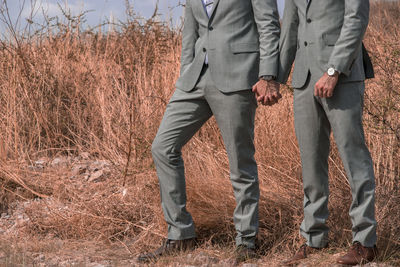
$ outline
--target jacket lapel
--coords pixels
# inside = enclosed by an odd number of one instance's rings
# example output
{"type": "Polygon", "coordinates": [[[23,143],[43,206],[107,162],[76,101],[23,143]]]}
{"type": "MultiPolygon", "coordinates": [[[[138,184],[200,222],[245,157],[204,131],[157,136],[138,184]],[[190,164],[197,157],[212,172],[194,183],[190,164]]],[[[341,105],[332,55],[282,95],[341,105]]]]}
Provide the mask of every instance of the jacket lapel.
{"type": "Polygon", "coordinates": [[[307,1],[307,8],[306,10],[307,12],[310,6],[310,2],[311,4],[312,0],[304,0],[307,1]]]}
{"type": "Polygon", "coordinates": [[[211,21],[215,13],[215,11],[218,5],[220,0],[214,0],[213,8],[210,16],[210,21],[211,21]]]}
{"type": "Polygon", "coordinates": [[[202,0],[195,0],[197,1],[192,1],[194,9],[195,8],[196,8],[196,12],[198,12],[199,13],[202,20],[208,21],[209,19],[207,13],[207,12],[204,7],[202,0]]]}

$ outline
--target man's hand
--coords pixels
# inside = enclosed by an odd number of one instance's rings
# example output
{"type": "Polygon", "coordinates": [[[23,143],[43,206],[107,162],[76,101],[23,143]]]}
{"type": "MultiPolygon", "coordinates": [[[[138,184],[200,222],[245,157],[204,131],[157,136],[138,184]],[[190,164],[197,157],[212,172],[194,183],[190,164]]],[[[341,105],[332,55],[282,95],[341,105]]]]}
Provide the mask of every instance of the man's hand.
{"type": "Polygon", "coordinates": [[[273,105],[277,103],[282,96],[279,91],[280,87],[280,84],[273,80],[269,81],[268,81],[261,79],[253,86],[253,91],[256,95],[257,101],[264,105],[272,106],[273,105]]]}
{"type": "Polygon", "coordinates": [[[334,76],[329,76],[326,72],[315,85],[314,95],[318,97],[325,98],[329,98],[333,96],[333,93],[336,86],[338,82],[339,77],[339,73],[336,72],[334,76]]]}

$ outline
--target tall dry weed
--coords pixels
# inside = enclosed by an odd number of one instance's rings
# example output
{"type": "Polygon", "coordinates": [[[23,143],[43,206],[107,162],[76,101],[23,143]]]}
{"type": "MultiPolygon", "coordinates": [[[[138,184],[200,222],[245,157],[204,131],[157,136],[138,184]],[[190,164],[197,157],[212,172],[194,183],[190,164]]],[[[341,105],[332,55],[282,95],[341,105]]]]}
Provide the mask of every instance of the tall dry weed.
{"type": "MultiPolygon", "coordinates": [[[[165,233],[165,226],[159,202],[158,183],[150,152],[150,147],[179,73],[180,32],[154,20],[143,22],[131,18],[120,26],[120,30],[107,33],[79,30],[69,25],[31,36],[27,41],[22,38],[2,40],[0,49],[0,157],[2,164],[0,173],[2,210],[10,209],[12,203],[20,199],[31,200],[25,209],[29,220],[17,235],[56,237],[61,239],[106,240],[110,242],[124,242],[128,239],[132,240],[132,252],[155,246],[165,233]],[[101,183],[70,179],[68,168],[38,172],[25,168],[38,158],[59,155],[73,156],[88,151],[92,158],[107,159],[113,163],[114,175],[101,183]]],[[[379,224],[379,244],[385,252],[384,258],[398,258],[400,246],[399,137],[399,92],[400,84],[399,75],[400,3],[373,3],[370,25],[366,39],[367,47],[371,50],[378,77],[367,84],[365,117],[366,135],[374,160],[377,179],[377,216],[379,224]]],[[[302,218],[302,200],[301,165],[293,127],[292,94],[286,88],[281,103],[271,108],[259,107],[256,120],[256,143],[261,192],[259,245],[265,251],[275,252],[295,247],[302,241],[297,231],[302,218]]],[[[229,177],[229,165],[218,128],[212,118],[183,150],[187,175],[188,209],[192,212],[202,243],[213,246],[233,245],[235,232],[233,226],[232,215],[235,204],[229,177]]],[[[337,149],[333,146],[329,159],[331,189],[330,208],[331,246],[344,246],[351,242],[351,226],[347,211],[351,201],[350,189],[337,149]]]]}

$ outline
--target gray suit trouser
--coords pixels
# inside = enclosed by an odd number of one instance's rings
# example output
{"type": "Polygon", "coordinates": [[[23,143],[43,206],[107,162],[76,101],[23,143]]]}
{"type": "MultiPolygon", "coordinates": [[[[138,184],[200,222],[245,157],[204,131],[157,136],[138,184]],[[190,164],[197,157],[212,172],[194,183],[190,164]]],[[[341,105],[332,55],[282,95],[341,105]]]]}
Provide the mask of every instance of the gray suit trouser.
{"type": "Polygon", "coordinates": [[[184,165],[181,153],[182,148],[211,116],[214,115],[221,132],[228,155],[230,167],[230,177],[237,204],[234,214],[234,221],[237,232],[236,245],[243,244],[250,247],[254,247],[255,238],[258,231],[258,216],[259,188],[257,166],[254,157],[255,150],[254,145],[254,121],[257,104],[254,94],[249,90],[230,93],[223,93],[216,88],[210,76],[209,70],[205,66],[194,90],[187,92],[177,89],[171,98],[152,146],[152,152],[158,175],[160,186],[162,207],[168,227],[168,238],[174,240],[181,240],[195,237],[195,231],[193,219],[186,208],[186,193],[184,169],[184,165]]]}
{"type": "Polygon", "coordinates": [[[329,194],[328,173],[328,159],[330,147],[330,134],[332,130],[350,185],[353,200],[349,212],[352,222],[353,242],[359,241],[363,246],[370,247],[374,246],[376,242],[376,225],[374,204],[375,200],[375,181],[372,160],[365,142],[362,120],[363,98],[365,86],[363,82],[353,82],[338,84],[332,98],[321,98],[314,96],[314,85],[320,77],[314,77],[310,75],[304,88],[294,90],[294,106],[295,128],[301,155],[304,192],[304,219],[299,230],[306,240],[308,245],[314,247],[326,247],[328,240],[328,229],[326,222],[328,215],[328,198],[329,194]]]}

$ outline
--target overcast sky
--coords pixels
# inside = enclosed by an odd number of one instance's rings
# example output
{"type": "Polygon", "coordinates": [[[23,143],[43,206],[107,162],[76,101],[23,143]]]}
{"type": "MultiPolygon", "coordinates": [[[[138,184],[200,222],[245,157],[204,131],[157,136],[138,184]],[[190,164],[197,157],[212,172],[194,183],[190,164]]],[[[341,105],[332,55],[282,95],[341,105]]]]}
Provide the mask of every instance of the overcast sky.
{"type": "MultiPolygon", "coordinates": [[[[97,25],[112,17],[117,21],[119,20],[124,21],[126,17],[126,0],[37,0],[37,3],[34,9],[38,11],[35,20],[40,21],[42,10],[51,17],[57,16],[61,16],[61,11],[58,4],[69,9],[74,16],[84,11],[90,10],[86,17],[87,19],[87,23],[92,26],[97,25]]],[[[173,18],[174,23],[179,24],[183,11],[181,7],[178,7],[179,0],[159,0],[159,13],[163,15],[163,19],[173,18]]],[[[150,17],[154,12],[157,0],[129,0],[130,3],[133,4],[135,12],[140,15],[146,18],[150,17]]],[[[21,4],[24,0],[7,0],[10,12],[13,18],[17,17],[18,12],[21,8],[21,4]]],[[[31,2],[35,0],[25,0],[25,5],[22,15],[24,19],[28,17],[31,9],[31,2]]],[[[284,0],[278,0],[281,12],[282,10],[284,0]]],[[[180,0],[181,2],[185,2],[185,0],[180,0]]]]}

